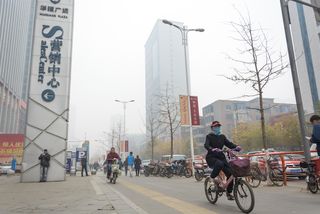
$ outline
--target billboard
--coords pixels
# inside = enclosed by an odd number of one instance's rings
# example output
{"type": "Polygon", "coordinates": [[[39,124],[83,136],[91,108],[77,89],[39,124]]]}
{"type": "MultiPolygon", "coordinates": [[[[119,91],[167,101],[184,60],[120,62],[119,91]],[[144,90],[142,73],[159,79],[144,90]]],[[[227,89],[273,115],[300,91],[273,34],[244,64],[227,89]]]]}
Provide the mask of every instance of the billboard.
{"type": "Polygon", "coordinates": [[[180,104],[180,112],[181,124],[182,126],[186,125],[190,125],[189,118],[188,100],[188,96],[181,95],[179,96],[180,104]]]}
{"type": "Polygon", "coordinates": [[[23,150],[24,139],[24,135],[20,134],[0,134],[0,163],[11,163],[12,158],[15,157],[17,161],[17,164],[21,164],[22,160],[23,150]]]}
{"type": "Polygon", "coordinates": [[[48,172],[48,181],[58,181],[65,180],[65,166],[68,124],[69,110],[70,77],[71,65],[72,33],[74,0],[37,0],[33,40],[32,61],[27,110],[27,123],[24,147],[21,182],[39,182],[40,174],[38,157],[43,151],[46,148],[51,156],[50,165],[48,172]]]}

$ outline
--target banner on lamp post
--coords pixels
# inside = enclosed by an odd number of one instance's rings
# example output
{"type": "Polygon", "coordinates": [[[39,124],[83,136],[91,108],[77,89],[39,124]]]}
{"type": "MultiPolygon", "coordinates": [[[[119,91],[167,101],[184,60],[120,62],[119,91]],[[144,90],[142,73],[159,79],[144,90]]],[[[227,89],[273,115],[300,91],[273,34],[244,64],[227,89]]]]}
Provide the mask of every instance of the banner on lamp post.
{"type": "Polygon", "coordinates": [[[180,111],[181,125],[184,126],[190,125],[189,115],[188,102],[188,96],[181,95],[179,96],[180,104],[180,111]]]}
{"type": "Polygon", "coordinates": [[[199,109],[198,104],[198,97],[196,96],[190,96],[191,117],[192,125],[200,125],[199,109]]]}
{"type": "Polygon", "coordinates": [[[36,9],[32,55],[32,61],[27,110],[27,123],[25,137],[21,179],[22,182],[38,182],[40,179],[40,167],[38,157],[46,148],[51,157],[47,180],[50,181],[60,181],[65,180],[65,167],[68,129],[69,107],[70,82],[72,46],[73,16],[74,0],[37,0],[36,9]]]}

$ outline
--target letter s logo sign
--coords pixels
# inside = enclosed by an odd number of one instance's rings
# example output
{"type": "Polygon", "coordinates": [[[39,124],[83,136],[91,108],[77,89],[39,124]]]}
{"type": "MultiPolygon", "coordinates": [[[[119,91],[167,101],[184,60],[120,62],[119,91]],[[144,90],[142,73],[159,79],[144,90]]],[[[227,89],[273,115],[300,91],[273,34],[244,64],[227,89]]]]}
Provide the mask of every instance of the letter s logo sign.
{"type": "Polygon", "coordinates": [[[54,4],[58,4],[61,0],[49,0],[54,4]]]}
{"type": "Polygon", "coordinates": [[[46,38],[50,38],[54,36],[56,33],[60,33],[60,35],[58,35],[54,38],[59,39],[63,39],[63,35],[64,31],[63,31],[62,27],[58,26],[53,26],[49,32],[46,31],[47,28],[51,28],[50,27],[49,25],[43,25],[42,31],[42,35],[46,38]]]}

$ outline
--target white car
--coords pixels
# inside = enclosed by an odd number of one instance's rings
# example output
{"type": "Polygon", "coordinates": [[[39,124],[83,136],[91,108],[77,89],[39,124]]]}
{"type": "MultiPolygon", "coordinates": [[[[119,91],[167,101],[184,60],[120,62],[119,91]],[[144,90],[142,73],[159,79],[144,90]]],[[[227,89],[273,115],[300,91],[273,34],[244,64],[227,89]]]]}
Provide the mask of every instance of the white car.
{"type": "Polygon", "coordinates": [[[0,165],[0,175],[3,174],[8,174],[8,171],[11,170],[11,165],[6,164],[4,165],[0,165]]]}

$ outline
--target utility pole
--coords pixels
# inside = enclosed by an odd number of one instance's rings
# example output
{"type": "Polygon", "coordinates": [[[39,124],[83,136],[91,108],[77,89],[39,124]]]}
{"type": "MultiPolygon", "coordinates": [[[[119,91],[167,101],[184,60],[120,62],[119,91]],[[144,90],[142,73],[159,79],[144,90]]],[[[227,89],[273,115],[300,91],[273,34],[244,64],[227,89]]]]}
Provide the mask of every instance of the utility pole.
{"type": "MultiPolygon", "coordinates": [[[[291,35],[289,9],[288,4],[289,0],[280,0],[282,14],[287,45],[289,58],[291,69],[292,76],[297,107],[299,119],[300,128],[301,136],[301,141],[303,145],[304,154],[307,161],[309,162],[311,158],[309,142],[307,142],[306,136],[305,119],[301,93],[300,87],[295,59],[294,48],[292,39],[291,35]]],[[[291,0],[293,1],[313,8],[319,10],[320,8],[317,7],[311,4],[298,0],[291,0]]]]}

